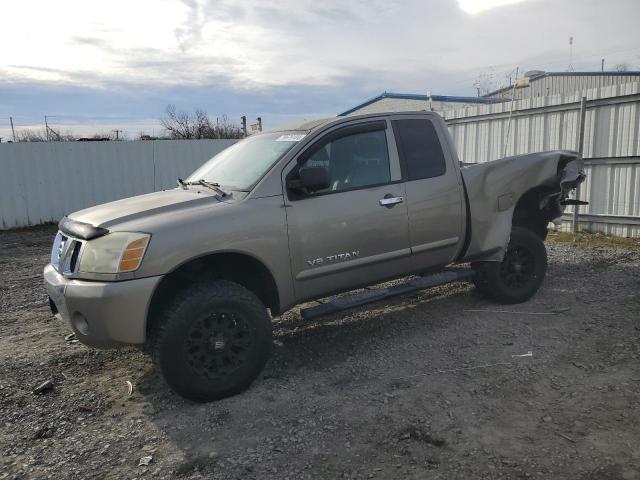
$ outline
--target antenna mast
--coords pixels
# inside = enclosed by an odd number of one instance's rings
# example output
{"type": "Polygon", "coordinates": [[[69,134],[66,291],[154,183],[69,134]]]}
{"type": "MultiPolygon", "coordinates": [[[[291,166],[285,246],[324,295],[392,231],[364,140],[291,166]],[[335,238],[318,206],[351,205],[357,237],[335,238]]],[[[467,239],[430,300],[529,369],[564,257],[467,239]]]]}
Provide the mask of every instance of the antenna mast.
{"type": "Polygon", "coordinates": [[[507,156],[507,151],[509,142],[510,134],[510,128],[516,91],[518,81],[519,65],[515,72],[515,80],[513,86],[511,100],[507,126],[506,137],[504,147],[504,151],[503,158],[507,156]]]}
{"type": "Polygon", "coordinates": [[[568,72],[572,72],[574,71],[573,62],[573,40],[574,40],[573,36],[569,36],[569,65],[567,70],[568,72]]]}

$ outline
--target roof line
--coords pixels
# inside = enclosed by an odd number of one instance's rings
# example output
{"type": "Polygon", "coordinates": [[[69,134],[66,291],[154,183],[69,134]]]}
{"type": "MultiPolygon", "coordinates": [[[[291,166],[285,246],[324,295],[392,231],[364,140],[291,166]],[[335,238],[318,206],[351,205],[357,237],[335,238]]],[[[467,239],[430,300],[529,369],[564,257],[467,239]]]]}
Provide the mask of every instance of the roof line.
{"type": "Polygon", "coordinates": [[[430,99],[434,101],[468,103],[484,104],[501,102],[501,99],[493,99],[482,97],[454,96],[442,95],[433,95],[429,96],[424,94],[408,94],[388,92],[385,92],[375,97],[369,99],[364,102],[341,113],[337,116],[345,116],[369,105],[385,98],[420,100],[427,101],[430,99]]]}
{"type": "Polygon", "coordinates": [[[566,76],[570,75],[577,76],[633,76],[640,75],[640,71],[634,71],[589,71],[567,72],[545,72],[546,75],[553,76],[566,76]]]}
{"type": "MultiPolygon", "coordinates": [[[[640,76],[640,71],[589,71],[581,71],[579,72],[545,72],[529,77],[529,81],[535,81],[548,76],[640,76]]],[[[514,85],[509,85],[483,95],[484,98],[512,89],[514,85]]]]}

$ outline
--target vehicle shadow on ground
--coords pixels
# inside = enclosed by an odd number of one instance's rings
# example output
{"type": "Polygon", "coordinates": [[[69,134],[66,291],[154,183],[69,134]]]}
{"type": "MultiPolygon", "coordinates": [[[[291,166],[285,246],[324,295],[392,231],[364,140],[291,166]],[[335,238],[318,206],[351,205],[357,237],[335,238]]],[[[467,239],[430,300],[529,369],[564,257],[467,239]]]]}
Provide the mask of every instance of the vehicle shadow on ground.
{"type": "MultiPolygon", "coordinates": [[[[204,468],[212,462],[207,452],[212,449],[225,451],[236,444],[245,448],[255,441],[255,433],[244,424],[247,418],[263,417],[290,420],[291,413],[312,398],[319,402],[320,408],[327,408],[346,391],[380,390],[380,394],[406,387],[403,382],[370,378],[372,374],[359,367],[357,373],[352,370],[354,357],[358,358],[357,363],[366,365],[365,358],[377,342],[383,342],[396,348],[419,331],[437,336],[439,331],[448,327],[461,309],[484,304],[468,284],[458,284],[425,291],[310,321],[301,318],[298,311],[291,312],[274,322],[274,344],[271,357],[264,370],[248,390],[236,396],[224,400],[203,405],[184,400],[170,390],[163,381],[155,368],[149,368],[138,381],[137,389],[155,414],[149,417],[172,441],[185,455],[184,463],[177,467],[177,472],[189,471],[192,466],[204,468]],[[246,436],[222,447],[214,438],[225,437],[227,431],[246,432],[246,436]],[[212,426],[212,435],[201,429],[201,425],[212,426]],[[311,377],[323,377],[322,384],[315,384],[311,377]],[[299,402],[296,408],[291,402],[299,402]]],[[[269,436],[277,427],[261,425],[261,436],[269,436]]]]}
{"type": "MultiPolygon", "coordinates": [[[[428,330],[434,333],[440,328],[446,328],[449,322],[442,318],[460,310],[463,305],[478,305],[486,303],[468,284],[456,284],[402,296],[312,320],[304,320],[299,313],[299,309],[295,309],[274,320],[273,334],[274,342],[268,363],[256,383],[269,379],[285,380],[302,369],[325,370],[343,363],[353,356],[358,354],[362,344],[374,339],[391,340],[398,337],[415,334],[416,330],[428,330]],[[435,312],[423,311],[426,306],[432,306],[435,312]]],[[[155,393],[159,391],[169,391],[166,385],[158,385],[162,380],[154,369],[149,369],[142,378],[140,388],[143,393],[155,393]]],[[[251,395],[251,388],[241,395],[251,395]]],[[[177,395],[170,393],[171,397],[179,399],[177,395]]],[[[198,405],[187,401],[187,404],[198,405]]]]}

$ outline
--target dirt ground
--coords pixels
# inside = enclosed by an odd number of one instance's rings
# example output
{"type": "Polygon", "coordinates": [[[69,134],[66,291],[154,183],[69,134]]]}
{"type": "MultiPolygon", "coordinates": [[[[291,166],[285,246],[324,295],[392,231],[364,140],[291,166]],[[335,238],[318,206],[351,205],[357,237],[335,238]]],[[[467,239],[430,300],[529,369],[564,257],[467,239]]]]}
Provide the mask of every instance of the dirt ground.
{"type": "Polygon", "coordinates": [[[245,394],[204,406],[186,402],[169,391],[154,372],[150,360],[138,350],[98,351],[65,339],[71,330],[50,315],[41,276],[54,234],[53,226],[0,233],[0,478],[127,478],[298,479],[305,478],[518,479],[525,478],[601,480],[640,479],[640,249],[634,247],[586,246],[549,242],[549,273],[542,290],[528,303],[505,307],[481,299],[468,284],[455,284],[310,322],[302,321],[296,310],[274,321],[275,352],[262,375],[245,394]],[[36,396],[31,390],[48,379],[55,387],[36,396]],[[130,397],[127,380],[134,386],[130,397]]]}

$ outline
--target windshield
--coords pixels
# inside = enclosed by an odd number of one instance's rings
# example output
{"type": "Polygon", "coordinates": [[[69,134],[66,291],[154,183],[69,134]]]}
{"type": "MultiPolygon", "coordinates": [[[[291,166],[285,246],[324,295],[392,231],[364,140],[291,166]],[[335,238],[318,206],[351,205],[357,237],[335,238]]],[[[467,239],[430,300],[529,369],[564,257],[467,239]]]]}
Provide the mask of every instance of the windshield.
{"type": "Polygon", "coordinates": [[[196,181],[203,180],[237,190],[246,190],[250,188],[288,151],[305,136],[305,132],[280,132],[255,135],[238,142],[224,150],[212,158],[190,175],[187,181],[196,181]]]}

